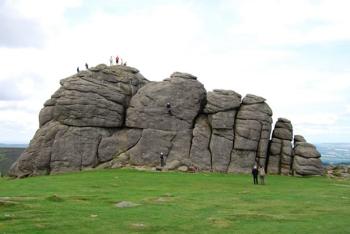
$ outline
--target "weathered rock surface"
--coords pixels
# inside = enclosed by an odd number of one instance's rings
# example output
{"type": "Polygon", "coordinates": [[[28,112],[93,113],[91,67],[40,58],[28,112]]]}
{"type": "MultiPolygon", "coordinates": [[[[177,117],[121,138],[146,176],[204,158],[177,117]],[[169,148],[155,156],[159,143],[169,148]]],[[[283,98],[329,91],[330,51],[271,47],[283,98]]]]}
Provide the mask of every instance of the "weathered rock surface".
{"type": "Polygon", "coordinates": [[[54,120],[66,125],[84,127],[122,127],[126,108],[128,106],[131,96],[142,86],[149,82],[135,69],[116,65],[109,67],[104,65],[100,65],[88,71],[84,71],[65,79],[61,80],[61,88],[52,95],[51,99],[46,102],[44,107],[40,113],[40,127],[49,121],[54,120]]]}
{"type": "Polygon", "coordinates": [[[292,144],[291,140],[293,139],[293,128],[290,120],[283,118],[279,118],[275,125],[275,127],[272,134],[272,138],[270,144],[270,150],[268,166],[268,172],[274,174],[282,174],[286,175],[290,174],[291,170],[292,162],[292,144]]]}
{"type": "Polygon", "coordinates": [[[209,113],[208,116],[209,122],[212,130],[211,133],[210,142],[209,146],[211,155],[212,164],[211,166],[213,171],[220,172],[227,172],[230,163],[231,157],[231,153],[233,149],[234,132],[235,120],[238,108],[239,108],[241,100],[241,95],[233,91],[225,90],[215,90],[212,92],[208,92],[207,100],[207,104],[204,109],[204,112],[209,113]]]}
{"type": "Polygon", "coordinates": [[[243,98],[242,103],[237,113],[234,134],[234,149],[231,155],[231,160],[229,168],[229,172],[249,173],[255,162],[265,166],[271,129],[272,117],[272,109],[265,103],[265,99],[261,97],[249,94],[243,98]]]}
{"type": "Polygon", "coordinates": [[[215,89],[217,90],[213,90],[213,92],[208,92],[207,97],[207,104],[204,110],[204,112],[210,114],[225,111],[234,110],[238,108],[240,106],[241,102],[241,95],[233,91],[227,90],[221,90],[215,89]]]}
{"type": "Polygon", "coordinates": [[[102,139],[99,145],[98,154],[98,159],[100,163],[101,163],[112,160],[114,158],[125,152],[134,146],[135,146],[141,137],[142,131],[141,129],[120,129],[122,130],[118,130],[112,135],[111,136],[102,138],[102,139]]]}
{"type": "Polygon", "coordinates": [[[188,79],[188,74],[175,73],[170,78],[163,81],[150,83],[141,88],[138,92],[132,99],[129,107],[127,111],[126,124],[127,127],[148,129],[146,128],[173,131],[191,129],[193,128],[194,121],[205,101],[206,97],[206,91],[203,85],[195,79],[188,79]],[[170,107],[166,107],[169,102],[170,107]]]}
{"type": "Polygon", "coordinates": [[[307,143],[304,137],[300,136],[298,136],[298,137],[294,139],[294,144],[293,153],[294,157],[293,164],[293,170],[294,174],[299,175],[305,176],[310,175],[323,175],[324,169],[322,163],[320,159],[321,155],[313,144],[307,143]]]}
{"type": "Polygon", "coordinates": [[[29,146],[11,168],[9,175],[16,177],[22,177],[82,170],[93,168],[111,168],[134,167],[143,170],[147,168],[157,168],[161,170],[230,172],[235,173],[250,173],[254,164],[267,165],[271,172],[288,174],[291,168],[296,175],[320,175],[322,169],[320,155],[314,146],[306,142],[302,136],[295,136],[293,151],[291,143],[293,136],[292,126],[289,120],[281,118],[277,121],[269,148],[272,118],[272,111],[264,98],[250,94],[241,99],[241,95],[231,90],[216,90],[207,93],[203,85],[192,74],[176,72],[162,82],[149,82],[134,68],[123,66],[114,66],[98,65],[61,81],[61,86],[44,105],[39,115],[40,128],[34,136],[29,146]],[[165,163],[164,168],[160,167],[161,159],[165,163]]]}
{"type": "Polygon", "coordinates": [[[80,170],[97,166],[100,163],[110,159],[120,150],[132,143],[131,138],[123,142],[123,135],[116,137],[115,153],[111,154],[111,144],[107,144],[107,139],[102,141],[102,139],[108,138],[111,134],[111,128],[123,127],[126,109],[132,96],[137,90],[148,82],[136,69],[130,67],[98,65],[87,71],[83,71],[61,81],[61,86],[44,105],[39,116],[40,128],[36,133],[29,146],[18,160],[12,167],[9,173],[13,176],[20,177],[80,170]],[[100,158],[98,153],[101,140],[107,148],[100,148],[100,158]]]}
{"type": "Polygon", "coordinates": [[[211,136],[211,129],[206,115],[201,115],[197,118],[193,132],[192,145],[190,152],[190,157],[192,164],[196,167],[201,169],[205,171],[207,171],[211,170],[211,153],[209,149],[209,145],[211,136]]]}

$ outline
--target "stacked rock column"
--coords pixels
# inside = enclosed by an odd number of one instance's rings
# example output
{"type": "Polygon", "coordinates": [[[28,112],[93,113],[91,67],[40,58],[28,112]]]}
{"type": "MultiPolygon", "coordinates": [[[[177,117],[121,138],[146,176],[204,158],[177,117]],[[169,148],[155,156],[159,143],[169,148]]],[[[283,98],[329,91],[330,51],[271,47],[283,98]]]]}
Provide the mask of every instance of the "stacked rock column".
{"type": "Polygon", "coordinates": [[[282,174],[286,175],[290,174],[292,161],[292,144],[291,142],[293,138],[293,128],[290,120],[283,118],[279,118],[275,125],[275,127],[272,134],[272,138],[270,143],[268,167],[268,172],[272,174],[282,174]]]}
{"type": "Polygon", "coordinates": [[[239,109],[236,117],[235,130],[234,147],[231,153],[231,160],[228,171],[236,173],[247,173],[251,171],[251,169],[255,163],[265,166],[266,161],[269,138],[271,130],[272,117],[272,111],[269,106],[265,103],[265,99],[261,97],[249,94],[243,98],[242,103],[239,109]]]}

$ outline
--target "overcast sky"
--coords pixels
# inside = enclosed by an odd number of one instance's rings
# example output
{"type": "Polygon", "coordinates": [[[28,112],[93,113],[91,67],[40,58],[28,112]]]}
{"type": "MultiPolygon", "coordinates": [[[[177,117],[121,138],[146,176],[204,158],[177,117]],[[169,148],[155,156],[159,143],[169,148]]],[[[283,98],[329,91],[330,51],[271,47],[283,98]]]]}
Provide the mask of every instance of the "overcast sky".
{"type": "Polygon", "coordinates": [[[95,0],[0,0],[0,143],[28,143],[38,128],[38,115],[43,104],[59,86],[59,80],[75,73],[77,65],[83,68],[85,61],[91,66],[108,62],[110,56],[118,54],[132,66],[138,68],[147,79],[161,81],[175,71],[187,72],[196,75],[208,91],[216,88],[233,90],[243,95],[250,93],[265,97],[274,112],[273,118],[285,117],[291,120],[294,126],[294,133],[303,135],[312,143],[329,142],[350,142],[350,0],[216,0],[161,0],[95,0]]]}

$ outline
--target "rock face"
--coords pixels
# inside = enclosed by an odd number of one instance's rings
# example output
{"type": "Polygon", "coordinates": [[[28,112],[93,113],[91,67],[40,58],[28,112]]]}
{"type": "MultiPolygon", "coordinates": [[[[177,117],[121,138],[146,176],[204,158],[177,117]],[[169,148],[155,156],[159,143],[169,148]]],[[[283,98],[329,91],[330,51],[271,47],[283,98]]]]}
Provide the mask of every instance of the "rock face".
{"type": "Polygon", "coordinates": [[[321,155],[313,144],[307,143],[304,137],[300,136],[295,136],[294,141],[294,146],[293,153],[294,157],[293,166],[293,173],[297,175],[305,176],[310,175],[323,175],[324,170],[320,159],[321,155]]]}
{"type": "Polygon", "coordinates": [[[124,125],[125,114],[131,98],[138,90],[149,82],[135,68],[120,66],[114,66],[98,65],[98,66],[61,80],[61,86],[44,105],[44,107],[40,112],[39,118],[40,128],[36,133],[29,146],[21,156],[18,161],[13,164],[9,172],[10,175],[18,177],[83,170],[85,168],[95,167],[102,162],[109,160],[120,150],[132,143],[130,137],[122,144],[123,133],[118,137],[111,148],[115,147],[114,151],[107,148],[102,149],[103,145],[108,146],[108,141],[116,130],[124,125]]]}
{"type": "Polygon", "coordinates": [[[287,175],[291,172],[292,160],[292,144],[291,142],[293,138],[293,128],[290,120],[283,118],[279,118],[275,125],[275,127],[272,134],[272,138],[270,144],[268,168],[268,172],[275,174],[282,174],[287,175]]]}
{"type": "Polygon", "coordinates": [[[91,168],[118,168],[126,166],[159,167],[161,159],[161,153],[166,164],[164,168],[168,170],[191,171],[195,170],[220,172],[249,173],[256,162],[269,168],[270,172],[275,173],[289,174],[291,169],[295,175],[321,175],[322,167],[318,151],[300,136],[294,136],[295,146],[292,152],[291,141],[293,137],[292,125],[288,120],[280,118],[276,123],[269,148],[272,119],[272,110],[262,97],[249,94],[242,99],[241,94],[228,90],[215,90],[207,93],[203,85],[191,74],[176,72],[161,82],[150,82],[141,75],[137,69],[125,66],[113,66],[99,65],[62,80],[61,86],[44,105],[39,115],[40,127],[34,136],[29,146],[11,168],[8,174],[14,177],[23,177],[83,170],[91,168]]]}
{"type": "Polygon", "coordinates": [[[272,115],[272,109],[265,103],[265,99],[261,97],[249,94],[243,98],[243,100],[237,114],[235,128],[234,148],[231,154],[231,162],[229,168],[229,172],[249,173],[255,163],[265,166],[268,150],[268,145],[271,131],[272,115]]]}

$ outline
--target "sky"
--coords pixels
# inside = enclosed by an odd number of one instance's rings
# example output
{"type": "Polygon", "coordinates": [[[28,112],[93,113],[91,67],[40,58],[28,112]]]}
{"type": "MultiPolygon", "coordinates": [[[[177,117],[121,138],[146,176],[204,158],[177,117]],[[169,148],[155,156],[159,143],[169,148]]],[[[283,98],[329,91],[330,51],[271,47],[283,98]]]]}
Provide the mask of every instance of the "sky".
{"type": "Polygon", "coordinates": [[[264,97],[272,109],[274,122],[279,116],[291,119],[294,129],[294,134],[304,135],[307,140],[313,143],[332,142],[350,142],[350,0],[191,0],[71,0],[0,0],[0,143],[28,143],[38,128],[38,114],[44,103],[59,87],[59,81],[75,73],[77,65],[83,68],[86,61],[91,67],[103,63],[108,64],[110,56],[120,55],[129,65],[137,68],[148,80],[161,81],[175,71],[186,72],[197,76],[199,81],[203,83],[208,91],[215,89],[227,89],[236,91],[243,96],[249,93],[264,97]]]}

